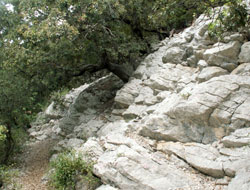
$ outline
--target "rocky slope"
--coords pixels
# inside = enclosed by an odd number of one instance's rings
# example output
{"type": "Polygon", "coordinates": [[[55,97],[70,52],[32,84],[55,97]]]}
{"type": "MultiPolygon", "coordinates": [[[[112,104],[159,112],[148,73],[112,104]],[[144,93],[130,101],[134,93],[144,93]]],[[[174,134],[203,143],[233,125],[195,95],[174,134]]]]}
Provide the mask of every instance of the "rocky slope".
{"type": "MultiPolygon", "coordinates": [[[[227,34],[222,42],[217,42],[210,39],[207,31],[210,20],[202,15],[193,25],[170,39],[166,39],[159,44],[158,50],[148,56],[140,65],[128,83],[118,90],[123,85],[121,81],[111,74],[88,85],[81,86],[68,94],[60,107],[54,103],[40,117],[30,130],[31,136],[38,140],[53,138],[60,140],[54,150],[60,151],[66,148],[72,148],[95,161],[94,172],[102,180],[103,184],[98,190],[111,190],[115,189],[126,190],[199,190],[208,189],[235,190],[239,187],[243,190],[250,190],[250,48],[250,42],[245,40],[241,34],[237,33],[227,34]]],[[[80,186],[79,190],[85,188],[80,186]]]]}

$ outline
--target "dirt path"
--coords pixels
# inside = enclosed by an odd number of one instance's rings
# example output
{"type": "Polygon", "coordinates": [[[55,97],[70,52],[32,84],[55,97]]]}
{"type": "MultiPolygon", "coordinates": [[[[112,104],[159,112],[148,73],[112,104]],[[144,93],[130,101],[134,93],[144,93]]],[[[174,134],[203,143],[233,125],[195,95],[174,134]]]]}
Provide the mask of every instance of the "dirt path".
{"type": "Polygon", "coordinates": [[[21,160],[23,160],[22,166],[24,174],[18,179],[18,183],[22,185],[22,190],[46,190],[48,189],[46,185],[42,182],[42,178],[44,175],[48,170],[49,165],[50,151],[54,144],[55,143],[51,140],[44,140],[46,141],[37,142],[30,144],[25,151],[21,156],[21,160]]]}

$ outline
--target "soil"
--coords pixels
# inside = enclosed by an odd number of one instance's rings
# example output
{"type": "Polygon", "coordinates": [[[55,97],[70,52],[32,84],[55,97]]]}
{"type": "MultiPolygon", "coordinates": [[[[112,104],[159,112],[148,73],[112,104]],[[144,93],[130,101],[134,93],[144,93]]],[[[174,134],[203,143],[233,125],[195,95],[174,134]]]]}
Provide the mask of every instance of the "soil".
{"type": "Polygon", "coordinates": [[[20,160],[22,160],[21,166],[22,174],[17,181],[21,186],[21,190],[49,190],[46,184],[47,183],[42,180],[44,176],[47,172],[49,168],[49,160],[51,155],[50,154],[52,148],[55,143],[53,140],[46,140],[42,141],[33,143],[30,143],[25,150],[20,156],[21,156],[20,160]]]}

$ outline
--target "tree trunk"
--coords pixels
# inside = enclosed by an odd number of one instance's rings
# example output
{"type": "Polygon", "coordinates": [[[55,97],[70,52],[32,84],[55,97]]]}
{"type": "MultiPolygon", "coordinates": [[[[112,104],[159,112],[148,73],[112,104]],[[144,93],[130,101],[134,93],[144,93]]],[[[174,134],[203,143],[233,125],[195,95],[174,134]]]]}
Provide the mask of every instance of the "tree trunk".
{"type": "Polygon", "coordinates": [[[7,124],[7,130],[8,130],[6,134],[5,149],[5,156],[3,162],[5,165],[8,161],[9,157],[13,150],[14,142],[13,138],[12,137],[11,129],[11,125],[7,124]]]}
{"type": "Polygon", "coordinates": [[[126,64],[122,65],[107,63],[107,69],[111,72],[117,76],[125,83],[127,83],[129,79],[132,75],[134,71],[133,70],[132,65],[130,65],[126,64]]]}

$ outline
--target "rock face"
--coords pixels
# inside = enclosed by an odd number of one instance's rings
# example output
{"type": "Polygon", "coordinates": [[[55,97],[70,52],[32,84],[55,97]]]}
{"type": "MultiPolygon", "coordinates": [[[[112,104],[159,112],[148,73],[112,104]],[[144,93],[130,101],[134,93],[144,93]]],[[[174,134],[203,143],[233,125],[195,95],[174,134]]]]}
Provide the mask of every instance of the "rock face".
{"type": "Polygon", "coordinates": [[[70,100],[63,111],[52,104],[45,112],[45,124],[38,124],[35,130],[31,129],[31,135],[39,139],[47,138],[52,135],[64,137],[54,149],[60,151],[66,148],[70,148],[94,161],[94,172],[104,184],[97,190],[111,190],[115,189],[126,190],[159,190],[182,189],[188,190],[203,189],[233,190],[240,188],[246,190],[250,189],[250,75],[249,42],[245,42],[241,34],[235,33],[225,37],[224,43],[210,40],[207,30],[211,20],[202,15],[193,25],[170,39],[166,39],[159,44],[159,49],[145,58],[128,82],[115,94],[116,90],[122,86],[122,82],[112,75],[102,78],[93,83],[81,87],[68,95],[70,100]],[[115,96],[114,105],[111,99],[115,96]]]}
{"type": "Polygon", "coordinates": [[[243,62],[247,63],[245,62],[250,62],[250,53],[249,55],[250,49],[250,42],[247,42],[243,44],[241,48],[241,51],[239,57],[239,61],[245,63],[243,62]]]}
{"type": "Polygon", "coordinates": [[[197,79],[199,82],[203,82],[207,81],[212,78],[219,76],[228,74],[229,73],[225,70],[219,67],[217,67],[211,66],[213,67],[208,67],[204,68],[198,76],[197,79]]]}
{"type": "Polygon", "coordinates": [[[107,122],[107,118],[105,118],[105,112],[108,112],[109,108],[112,103],[117,90],[121,88],[123,84],[123,82],[113,74],[109,74],[89,84],[83,85],[76,89],[74,89],[68,93],[60,103],[52,102],[46,110],[45,112],[40,115],[37,120],[29,131],[32,136],[38,138],[38,140],[43,140],[51,137],[53,138],[64,137],[74,132],[74,137],[88,138],[95,135],[98,130],[107,122]]]}
{"type": "Polygon", "coordinates": [[[237,63],[238,57],[240,50],[241,45],[239,41],[232,41],[228,43],[218,43],[214,44],[212,48],[206,50],[203,55],[205,60],[208,64],[209,65],[215,65],[223,68],[229,71],[231,71],[235,68],[237,67],[237,63]]]}

